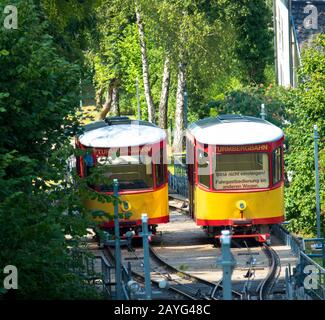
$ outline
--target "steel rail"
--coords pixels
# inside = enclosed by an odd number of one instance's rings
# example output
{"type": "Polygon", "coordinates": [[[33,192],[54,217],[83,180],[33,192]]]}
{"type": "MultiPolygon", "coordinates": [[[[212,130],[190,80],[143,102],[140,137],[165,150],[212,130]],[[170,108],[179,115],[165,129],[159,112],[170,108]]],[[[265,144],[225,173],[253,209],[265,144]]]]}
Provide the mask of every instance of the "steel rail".
{"type": "Polygon", "coordinates": [[[259,298],[261,300],[266,300],[267,298],[274,286],[277,281],[280,274],[281,268],[280,258],[279,257],[275,250],[269,246],[265,244],[264,245],[264,249],[267,256],[269,260],[269,265],[270,265],[268,274],[267,275],[261,283],[258,290],[259,298]]]}
{"type": "MultiPolygon", "coordinates": [[[[178,295],[180,295],[185,298],[191,300],[198,300],[195,296],[191,295],[184,291],[179,289],[172,286],[171,286],[167,289],[174,292],[178,295]]],[[[114,264],[115,259],[114,255],[109,248],[104,248],[104,250],[103,251],[105,256],[109,257],[109,258],[114,264]]],[[[139,282],[143,284],[145,281],[145,276],[133,270],[131,270],[133,276],[139,280],[141,280],[139,282]]],[[[157,286],[159,286],[159,281],[158,281],[151,279],[151,282],[157,286]]]]}
{"type": "MultiPolygon", "coordinates": [[[[212,299],[216,299],[215,297],[215,293],[222,290],[222,281],[220,281],[216,284],[207,280],[201,278],[187,272],[180,270],[177,268],[169,264],[160,257],[150,245],[150,253],[153,259],[154,259],[161,265],[172,273],[179,275],[182,275],[184,279],[191,279],[193,280],[193,284],[200,284],[206,286],[209,292],[204,294],[203,293],[202,298],[208,300],[212,299]]],[[[233,297],[237,299],[242,299],[242,294],[238,292],[233,290],[233,297]]]]}

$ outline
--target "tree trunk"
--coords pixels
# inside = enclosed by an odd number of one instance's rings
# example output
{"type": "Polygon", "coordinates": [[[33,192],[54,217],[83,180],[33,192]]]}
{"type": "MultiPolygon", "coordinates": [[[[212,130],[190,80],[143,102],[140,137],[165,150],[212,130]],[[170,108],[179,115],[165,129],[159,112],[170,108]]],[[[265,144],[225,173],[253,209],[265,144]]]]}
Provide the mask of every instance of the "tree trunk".
{"type": "Polygon", "coordinates": [[[159,126],[164,129],[167,129],[167,121],[168,101],[169,94],[170,76],[170,65],[169,58],[167,57],[165,58],[163,76],[161,92],[159,108],[159,126]]]}
{"type": "Polygon", "coordinates": [[[186,81],[185,69],[185,65],[182,61],[179,65],[178,72],[178,80],[176,98],[175,122],[175,129],[174,134],[173,149],[174,153],[181,153],[183,149],[184,126],[184,92],[186,81]]]}
{"type": "Polygon", "coordinates": [[[105,120],[105,119],[107,115],[111,109],[112,101],[112,95],[114,86],[110,85],[107,91],[107,93],[106,100],[102,108],[102,110],[99,117],[99,120],[105,120]]]}
{"type": "Polygon", "coordinates": [[[148,110],[148,119],[151,123],[155,121],[155,110],[153,101],[151,93],[150,82],[149,67],[148,62],[146,45],[145,38],[144,28],[143,24],[139,10],[136,5],[136,16],[137,24],[139,32],[139,36],[141,52],[142,62],[143,77],[144,87],[145,96],[147,104],[148,110]]]}
{"type": "Polygon", "coordinates": [[[96,109],[98,110],[102,107],[103,101],[103,90],[104,92],[103,88],[101,88],[96,91],[95,102],[96,109]]]}
{"type": "Polygon", "coordinates": [[[113,89],[112,94],[112,112],[113,116],[120,116],[119,96],[119,91],[117,86],[116,85],[113,89]]]}

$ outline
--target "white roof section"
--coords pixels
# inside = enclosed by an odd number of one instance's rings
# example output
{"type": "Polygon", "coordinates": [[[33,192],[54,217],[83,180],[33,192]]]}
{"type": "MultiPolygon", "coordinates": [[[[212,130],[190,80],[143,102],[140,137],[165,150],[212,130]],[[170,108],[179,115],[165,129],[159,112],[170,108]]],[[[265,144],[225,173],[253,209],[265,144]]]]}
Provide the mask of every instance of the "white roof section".
{"type": "Polygon", "coordinates": [[[87,131],[80,136],[79,139],[80,143],[87,147],[102,148],[127,147],[137,146],[156,143],[161,141],[167,137],[165,131],[155,126],[139,124],[135,122],[127,124],[123,124],[107,125],[87,131]]]}
{"type": "Polygon", "coordinates": [[[189,126],[188,130],[195,138],[198,142],[213,145],[242,145],[266,143],[276,141],[283,137],[284,135],[283,131],[276,126],[265,120],[253,117],[225,115],[226,116],[219,116],[215,118],[209,118],[197,121],[189,126]]]}

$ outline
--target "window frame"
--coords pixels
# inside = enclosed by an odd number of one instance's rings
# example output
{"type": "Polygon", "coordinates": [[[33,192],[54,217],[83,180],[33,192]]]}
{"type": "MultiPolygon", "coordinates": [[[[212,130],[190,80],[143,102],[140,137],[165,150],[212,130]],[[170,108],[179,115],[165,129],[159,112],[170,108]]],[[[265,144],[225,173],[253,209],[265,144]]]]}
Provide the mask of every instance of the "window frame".
{"type": "Polygon", "coordinates": [[[280,184],[283,180],[284,175],[283,160],[284,162],[283,153],[283,146],[281,145],[273,149],[271,154],[272,164],[271,166],[272,170],[271,177],[272,175],[272,186],[276,186],[280,184]],[[279,166],[280,172],[280,177],[278,181],[275,181],[274,177],[276,162],[276,151],[279,150],[280,150],[280,168],[279,166]]]}
{"type": "MultiPolygon", "coordinates": [[[[146,188],[138,189],[122,189],[119,185],[119,194],[130,194],[143,193],[155,191],[156,187],[156,178],[155,165],[153,161],[151,161],[152,179],[152,186],[146,188]]],[[[88,149],[92,149],[92,154],[94,162],[94,168],[97,164],[97,158],[104,155],[97,154],[100,150],[106,155],[111,148],[90,148],[88,149]]],[[[148,145],[144,145],[138,146],[139,150],[142,150],[145,146],[146,148],[150,147],[149,155],[153,160],[153,152],[160,150],[162,140],[156,144],[148,145]]],[[[107,194],[113,194],[113,191],[101,191],[99,186],[88,186],[93,190],[100,193],[107,194]]],[[[138,155],[138,153],[132,153],[132,147],[121,147],[128,150],[128,155],[138,155]]],[[[86,171],[86,164],[84,158],[85,157],[81,157],[84,165],[84,177],[88,176],[85,171],[86,171]]],[[[160,186],[159,188],[166,183],[167,169],[166,165],[165,173],[165,177],[164,179],[165,183],[160,186]]]]}
{"type": "MultiPolygon", "coordinates": [[[[267,162],[268,166],[267,170],[268,182],[268,186],[259,188],[236,189],[219,189],[215,188],[214,181],[212,184],[212,189],[213,191],[222,193],[223,192],[237,192],[258,191],[263,191],[268,190],[272,187],[271,180],[272,176],[271,175],[271,161],[270,152],[268,151],[264,151],[244,152],[231,152],[217,153],[215,149],[214,154],[215,156],[220,155],[225,155],[229,154],[233,155],[250,154],[266,154],[267,158],[267,162]]],[[[215,159],[215,172],[217,168],[217,162],[215,159]]],[[[214,179],[214,173],[212,173],[212,179],[214,179]]]]}
{"type": "Polygon", "coordinates": [[[199,145],[196,147],[195,158],[195,162],[196,180],[196,184],[203,188],[207,190],[213,190],[212,187],[212,175],[211,156],[211,151],[209,154],[209,147],[212,151],[211,146],[207,145],[199,145]],[[199,165],[198,156],[199,152],[202,152],[208,155],[209,167],[209,176],[208,174],[209,180],[209,186],[208,186],[204,184],[200,181],[199,169],[199,165]]]}
{"type": "Polygon", "coordinates": [[[152,162],[154,175],[154,187],[155,189],[159,188],[163,186],[167,183],[167,164],[164,163],[164,159],[166,155],[165,146],[165,144],[161,143],[160,146],[159,150],[156,151],[152,158],[153,160],[158,152],[159,154],[159,163],[156,163],[152,162]],[[162,183],[158,183],[158,173],[159,167],[162,167],[163,173],[163,178],[161,182],[162,183]]]}
{"type": "MultiPolygon", "coordinates": [[[[152,178],[149,178],[150,185],[142,188],[124,188],[122,187],[122,183],[119,183],[119,192],[128,192],[137,191],[141,192],[143,190],[154,190],[155,186],[154,182],[155,180],[154,171],[153,173],[154,167],[152,161],[152,156],[150,156],[151,160],[150,166],[151,168],[151,173],[149,176],[152,178]]],[[[116,168],[118,167],[123,169],[123,165],[125,167],[134,165],[138,166],[142,166],[146,167],[147,166],[145,163],[141,163],[140,156],[139,158],[139,163],[131,164],[133,163],[124,163],[118,164],[108,165],[108,167],[112,167],[112,166],[116,168]]],[[[112,190],[101,190],[101,186],[95,185],[96,189],[103,193],[111,193],[114,191],[112,190]]],[[[128,156],[138,156],[138,154],[128,154],[128,156]]],[[[96,165],[93,166],[96,167],[98,161],[98,157],[96,157],[96,165]]],[[[123,182],[125,180],[119,180],[123,182]]],[[[133,180],[129,180],[133,182],[135,181],[133,180]]],[[[128,172],[130,171],[126,171],[124,172],[128,172]]],[[[123,157],[123,156],[124,155],[120,156],[123,157]]],[[[145,181],[145,179],[142,180],[145,181]]],[[[112,182],[113,184],[113,179],[112,182]]]]}

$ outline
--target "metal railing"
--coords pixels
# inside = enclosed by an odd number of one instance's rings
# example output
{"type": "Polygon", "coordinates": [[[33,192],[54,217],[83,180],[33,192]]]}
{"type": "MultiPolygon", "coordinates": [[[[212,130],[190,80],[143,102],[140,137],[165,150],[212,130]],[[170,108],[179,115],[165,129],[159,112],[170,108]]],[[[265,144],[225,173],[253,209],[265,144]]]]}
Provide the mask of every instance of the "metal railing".
{"type": "Polygon", "coordinates": [[[285,229],[280,225],[274,224],[276,225],[272,225],[272,230],[277,237],[278,238],[286,245],[291,247],[292,252],[298,257],[303,248],[303,240],[292,235],[285,229]]]}
{"type": "Polygon", "coordinates": [[[95,256],[94,259],[99,259],[101,264],[101,272],[102,288],[103,292],[107,295],[108,298],[113,298],[112,285],[114,285],[112,275],[115,274],[115,268],[108,263],[106,259],[105,259],[101,256],[95,256]]]}
{"type": "Polygon", "coordinates": [[[168,181],[169,187],[177,193],[187,198],[188,196],[188,181],[187,174],[186,155],[184,154],[175,154],[173,157],[173,165],[174,173],[169,172],[168,179],[168,181]]]}
{"type": "Polygon", "coordinates": [[[128,287],[128,282],[132,279],[131,274],[131,270],[127,270],[127,269],[123,263],[122,265],[122,289],[124,297],[124,300],[130,300],[130,291],[128,287]]]}
{"type": "Polygon", "coordinates": [[[81,276],[87,283],[93,285],[97,287],[102,285],[102,291],[110,296],[110,293],[105,285],[105,284],[110,281],[106,279],[111,279],[111,267],[107,262],[107,265],[104,265],[104,261],[101,262],[102,266],[101,272],[96,271],[96,259],[102,259],[102,257],[89,255],[89,253],[82,249],[75,249],[71,252],[72,260],[72,271],[77,274],[81,276]]]}
{"type": "MultiPolygon", "coordinates": [[[[101,264],[101,270],[102,278],[101,276],[102,284],[102,289],[105,294],[107,294],[108,298],[112,299],[115,298],[116,294],[115,271],[115,267],[110,265],[106,259],[106,258],[100,255],[101,256],[95,256],[94,259],[99,259],[101,264]]],[[[129,290],[127,286],[128,283],[131,278],[129,272],[123,264],[122,267],[122,286],[123,300],[130,300],[130,294],[129,290]]]]}
{"type": "Polygon", "coordinates": [[[313,299],[325,300],[325,269],[322,267],[305,252],[305,248],[304,239],[295,237],[280,225],[273,225],[272,229],[275,235],[286,245],[290,246],[292,251],[297,256],[298,260],[295,272],[291,276],[291,268],[290,265],[286,272],[286,277],[287,295],[289,299],[304,299],[308,296],[313,299]],[[295,292],[293,292],[293,287],[295,287],[295,292]]]}
{"type": "MultiPolygon", "coordinates": [[[[106,258],[104,256],[100,255],[93,256],[81,249],[79,250],[73,250],[72,253],[73,260],[72,267],[73,272],[77,273],[83,277],[87,283],[93,285],[102,291],[107,299],[114,299],[116,291],[115,274],[115,266],[110,265],[106,258]],[[99,270],[96,270],[96,264],[99,270]]],[[[124,265],[122,265],[122,282],[123,300],[130,300],[130,294],[127,285],[128,282],[131,278],[130,273],[124,265]]]]}
{"type": "Polygon", "coordinates": [[[306,293],[314,299],[325,300],[325,269],[323,268],[312,259],[308,255],[301,251],[299,257],[299,262],[297,268],[298,274],[304,275],[303,279],[303,285],[306,293]],[[310,279],[306,279],[307,276],[310,279]]]}

